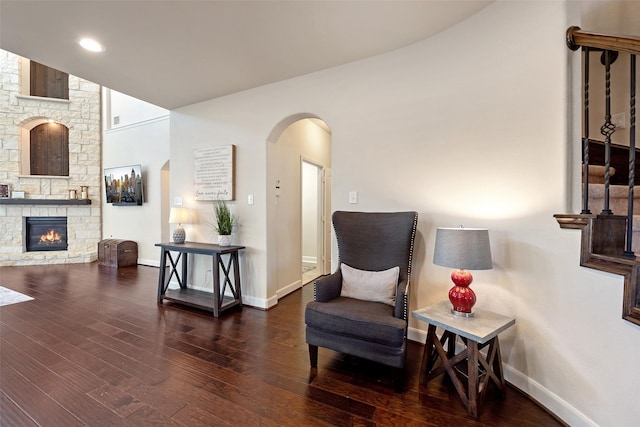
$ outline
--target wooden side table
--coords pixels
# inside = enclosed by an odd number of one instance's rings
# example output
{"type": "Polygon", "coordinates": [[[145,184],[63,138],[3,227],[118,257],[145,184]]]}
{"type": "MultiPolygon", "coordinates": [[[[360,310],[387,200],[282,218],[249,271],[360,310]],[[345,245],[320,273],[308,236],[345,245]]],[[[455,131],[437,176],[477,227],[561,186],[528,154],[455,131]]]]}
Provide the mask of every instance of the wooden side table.
{"type": "Polygon", "coordinates": [[[242,246],[226,246],[222,247],[218,245],[193,242],[186,242],[182,244],[167,242],[154,245],[161,248],[160,268],[158,284],[157,300],[160,304],[164,299],[197,308],[211,310],[214,317],[219,317],[221,312],[235,306],[242,307],[242,300],[238,252],[246,247],[242,246]],[[188,271],[187,266],[188,253],[212,256],[213,293],[192,289],[187,286],[188,271]],[[176,290],[168,289],[168,286],[174,274],[180,287],[176,290]],[[220,281],[220,274],[221,270],[223,274],[222,289],[220,281]],[[178,262],[182,259],[182,268],[178,270],[178,262]],[[224,295],[227,289],[231,291],[231,296],[224,295]],[[176,259],[172,256],[172,252],[178,252],[176,259]],[[223,255],[228,255],[226,264],[223,255]],[[167,267],[170,271],[170,275],[166,275],[167,267]],[[166,267],[168,259],[170,265],[166,267]]]}
{"type": "Polygon", "coordinates": [[[455,316],[451,311],[450,301],[443,302],[411,312],[414,317],[429,324],[420,373],[422,385],[426,385],[431,380],[446,372],[450,378],[463,404],[471,417],[477,418],[479,407],[485,396],[486,389],[491,381],[496,385],[504,398],[506,393],[498,335],[516,323],[514,318],[482,310],[474,310],[474,317],[465,317],[455,316]],[[458,335],[465,349],[456,354],[456,343],[458,335]],[[440,338],[436,335],[436,327],[442,328],[443,332],[440,338]],[[485,357],[479,350],[488,347],[485,357]]]}

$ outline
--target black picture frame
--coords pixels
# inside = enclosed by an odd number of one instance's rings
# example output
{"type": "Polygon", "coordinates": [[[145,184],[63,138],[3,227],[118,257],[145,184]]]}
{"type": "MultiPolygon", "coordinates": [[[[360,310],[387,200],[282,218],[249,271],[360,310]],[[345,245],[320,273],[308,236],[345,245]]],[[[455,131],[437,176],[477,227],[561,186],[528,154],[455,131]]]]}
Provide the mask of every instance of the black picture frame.
{"type": "Polygon", "coordinates": [[[144,201],[142,168],[140,164],[121,166],[104,169],[104,174],[106,203],[116,206],[135,206],[142,205],[144,201]]]}

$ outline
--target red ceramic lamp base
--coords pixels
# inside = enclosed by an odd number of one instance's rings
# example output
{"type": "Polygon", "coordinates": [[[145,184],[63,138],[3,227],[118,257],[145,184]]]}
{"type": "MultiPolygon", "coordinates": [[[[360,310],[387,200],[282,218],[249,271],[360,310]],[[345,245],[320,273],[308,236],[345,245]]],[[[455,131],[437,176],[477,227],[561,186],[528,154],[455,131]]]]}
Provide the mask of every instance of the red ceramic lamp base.
{"type": "Polygon", "coordinates": [[[449,299],[452,304],[452,313],[456,315],[468,317],[473,317],[472,308],[476,301],[476,296],[472,289],[468,287],[472,283],[473,277],[469,271],[465,270],[456,270],[451,274],[451,278],[455,285],[449,290],[449,299]]]}

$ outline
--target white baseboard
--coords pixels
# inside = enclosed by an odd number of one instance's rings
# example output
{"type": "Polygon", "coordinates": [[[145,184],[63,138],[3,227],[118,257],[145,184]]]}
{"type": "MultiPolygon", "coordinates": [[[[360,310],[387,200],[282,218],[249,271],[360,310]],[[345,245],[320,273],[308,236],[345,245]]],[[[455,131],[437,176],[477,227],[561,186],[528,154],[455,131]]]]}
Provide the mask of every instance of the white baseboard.
{"type": "Polygon", "coordinates": [[[560,397],[524,374],[508,365],[503,363],[503,367],[505,380],[535,400],[542,406],[572,427],[599,427],[596,423],[560,397]]]}
{"type": "Polygon", "coordinates": [[[411,327],[409,327],[408,330],[407,338],[412,341],[414,341],[420,343],[424,345],[426,342],[426,335],[427,337],[426,331],[411,327]]]}
{"type": "Polygon", "coordinates": [[[276,296],[267,299],[254,297],[246,294],[242,296],[243,301],[243,305],[245,305],[261,309],[267,310],[277,305],[279,299],[298,289],[302,286],[301,280],[298,280],[276,291],[276,296]]]}
{"type": "Polygon", "coordinates": [[[260,309],[267,310],[277,305],[277,297],[273,297],[268,299],[253,297],[254,296],[242,295],[243,305],[254,307],[260,309]]]}
{"type": "Polygon", "coordinates": [[[159,260],[154,260],[137,258],[137,264],[149,266],[154,267],[160,267],[160,263],[159,260]]]}
{"type": "Polygon", "coordinates": [[[302,281],[299,279],[282,288],[277,290],[276,293],[276,298],[279,299],[298,289],[302,286],[302,281]]]}
{"type": "Polygon", "coordinates": [[[317,257],[315,256],[303,256],[302,258],[302,262],[304,263],[308,263],[317,264],[317,257]]]}
{"type": "MultiPolygon", "coordinates": [[[[572,427],[598,427],[598,424],[593,421],[563,399],[534,380],[528,377],[521,372],[504,363],[503,367],[505,380],[537,402],[547,410],[559,418],[572,427]]],[[[408,330],[408,339],[424,345],[426,341],[426,331],[410,327],[408,330]]]]}

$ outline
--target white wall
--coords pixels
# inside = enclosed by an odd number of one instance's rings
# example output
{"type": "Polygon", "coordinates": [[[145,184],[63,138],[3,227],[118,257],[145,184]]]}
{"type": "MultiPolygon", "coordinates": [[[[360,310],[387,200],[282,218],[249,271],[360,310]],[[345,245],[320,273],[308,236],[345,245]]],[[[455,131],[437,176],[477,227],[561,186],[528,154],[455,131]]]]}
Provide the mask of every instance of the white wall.
{"type": "MultiPolygon", "coordinates": [[[[271,185],[266,142],[275,127],[285,118],[302,113],[320,116],[332,129],[333,209],[380,211],[414,209],[420,212],[410,299],[410,310],[446,299],[450,270],[432,264],[435,227],[457,225],[489,227],[495,269],[476,273],[473,287],[478,295],[478,307],[516,316],[518,324],[500,336],[507,378],[572,425],[633,426],[640,417],[637,395],[640,378],[640,328],[621,319],[622,277],[579,267],[580,232],[560,229],[552,214],[579,210],[579,175],[573,174],[573,163],[578,167],[575,144],[580,140],[579,101],[572,96],[579,73],[574,55],[565,45],[564,36],[567,26],[581,23],[574,3],[559,1],[497,1],[466,21],[421,43],[381,56],[186,107],[171,115],[171,195],[188,195],[191,191],[192,149],[203,144],[237,144],[237,201],[234,206],[243,223],[236,242],[248,246],[242,255],[243,293],[255,304],[271,301],[277,291],[269,265],[267,211],[272,212],[274,201],[267,197],[271,185]],[[359,204],[348,205],[348,191],[359,192],[359,204]],[[246,195],[254,193],[255,205],[247,206],[246,195]]],[[[411,319],[410,326],[413,337],[423,335],[426,325],[411,319]]]]}
{"type": "MultiPolygon", "coordinates": [[[[138,243],[138,263],[159,266],[160,250],[154,245],[162,240],[163,230],[168,230],[169,226],[162,218],[163,212],[167,209],[162,200],[162,169],[169,158],[169,120],[168,111],[144,102],[113,92],[105,100],[119,99],[123,105],[126,101],[128,107],[118,111],[122,122],[127,124],[104,132],[103,137],[103,151],[102,155],[103,167],[115,167],[141,163],[143,173],[144,201],[143,206],[115,206],[105,203],[102,196],[103,227],[102,232],[103,238],[108,238],[132,240],[138,243]]],[[[112,117],[108,114],[114,110],[105,105],[105,123],[112,122],[112,117]]],[[[104,195],[104,179],[101,190],[104,195]]]]}
{"type": "Polygon", "coordinates": [[[168,116],[168,110],[140,100],[114,90],[105,89],[105,111],[106,115],[104,125],[105,129],[115,129],[135,125],[162,117],[168,116]]]}

